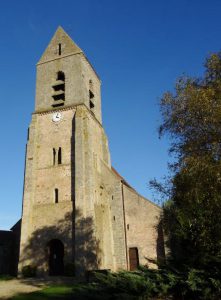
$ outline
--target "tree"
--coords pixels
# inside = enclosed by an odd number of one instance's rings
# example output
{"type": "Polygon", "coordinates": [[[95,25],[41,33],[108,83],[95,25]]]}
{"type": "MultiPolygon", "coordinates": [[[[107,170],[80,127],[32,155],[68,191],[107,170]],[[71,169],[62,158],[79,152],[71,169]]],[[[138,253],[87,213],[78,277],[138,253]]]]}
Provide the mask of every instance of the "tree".
{"type": "MultiPolygon", "coordinates": [[[[168,241],[171,252],[171,258],[178,268],[183,268],[185,266],[205,269],[221,261],[221,223],[220,219],[221,213],[221,52],[213,54],[206,60],[205,67],[205,75],[201,78],[182,77],[178,79],[174,93],[168,92],[164,94],[160,102],[160,106],[162,117],[162,123],[159,129],[160,136],[167,135],[170,137],[171,143],[169,151],[175,158],[175,162],[170,165],[170,180],[171,184],[166,191],[169,196],[169,200],[165,203],[163,221],[165,230],[168,236],[168,241]]],[[[164,189],[156,181],[151,183],[161,191],[164,189]]]]}

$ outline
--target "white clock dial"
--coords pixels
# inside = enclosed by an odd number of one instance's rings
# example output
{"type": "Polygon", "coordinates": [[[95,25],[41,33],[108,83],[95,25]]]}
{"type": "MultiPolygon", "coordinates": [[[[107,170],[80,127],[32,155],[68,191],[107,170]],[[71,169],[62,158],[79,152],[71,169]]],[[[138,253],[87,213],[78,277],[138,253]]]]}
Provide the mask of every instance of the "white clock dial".
{"type": "Polygon", "coordinates": [[[62,116],[60,112],[57,112],[53,114],[52,119],[53,122],[59,122],[60,121],[62,116]]]}

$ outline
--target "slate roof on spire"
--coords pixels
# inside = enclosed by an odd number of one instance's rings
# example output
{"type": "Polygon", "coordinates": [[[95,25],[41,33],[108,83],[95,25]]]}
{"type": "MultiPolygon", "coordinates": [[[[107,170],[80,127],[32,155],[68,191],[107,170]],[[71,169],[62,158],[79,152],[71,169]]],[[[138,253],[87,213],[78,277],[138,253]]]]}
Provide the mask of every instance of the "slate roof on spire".
{"type": "Polygon", "coordinates": [[[59,26],[56,31],[48,46],[44,52],[41,58],[38,63],[39,64],[43,63],[47,61],[53,60],[57,58],[62,57],[73,54],[82,53],[84,53],[83,52],[64,30],[61,26],[59,26]]]}

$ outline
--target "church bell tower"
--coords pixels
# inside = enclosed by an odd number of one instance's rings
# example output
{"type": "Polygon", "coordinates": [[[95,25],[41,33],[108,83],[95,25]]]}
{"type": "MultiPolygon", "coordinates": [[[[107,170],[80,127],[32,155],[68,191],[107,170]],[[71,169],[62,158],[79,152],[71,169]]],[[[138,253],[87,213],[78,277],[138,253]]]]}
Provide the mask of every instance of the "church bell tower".
{"type": "Polygon", "coordinates": [[[23,202],[19,268],[20,272],[25,265],[36,266],[38,274],[60,275],[64,274],[66,265],[72,265],[76,274],[80,274],[87,269],[108,268],[113,268],[112,235],[108,204],[97,204],[97,194],[101,195],[102,185],[99,180],[102,164],[111,169],[109,150],[107,139],[102,126],[100,88],[100,79],[82,51],[72,40],[63,29],[59,27],[37,65],[35,109],[29,129],[26,151],[26,159],[23,202]],[[105,223],[105,231],[110,233],[104,236],[99,222],[105,223]],[[99,235],[103,237],[98,239],[99,235]]]}
{"type": "Polygon", "coordinates": [[[37,64],[35,108],[29,128],[26,152],[22,216],[19,267],[20,274],[25,266],[37,269],[37,275],[67,275],[84,276],[86,271],[95,269],[122,270],[135,270],[139,264],[147,265],[147,259],[151,268],[151,262],[165,257],[164,249],[163,234],[159,229],[159,222],[162,211],[160,207],[138,194],[127,182],[111,165],[108,141],[102,125],[100,86],[100,79],[81,49],[80,49],[60,26],[37,64]]]}

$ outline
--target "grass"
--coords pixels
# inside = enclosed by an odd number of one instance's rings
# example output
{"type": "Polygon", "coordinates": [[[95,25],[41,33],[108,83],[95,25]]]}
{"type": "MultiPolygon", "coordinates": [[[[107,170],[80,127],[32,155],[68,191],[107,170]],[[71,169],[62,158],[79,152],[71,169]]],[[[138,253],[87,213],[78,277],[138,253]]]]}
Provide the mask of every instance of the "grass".
{"type": "Polygon", "coordinates": [[[17,295],[9,299],[12,300],[39,300],[58,299],[70,299],[70,295],[73,295],[73,287],[71,286],[51,286],[35,292],[30,293],[22,294],[17,295]]]}
{"type": "Polygon", "coordinates": [[[54,285],[35,292],[23,294],[19,294],[9,299],[12,300],[67,300],[113,300],[111,299],[118,300],[137,300],[141,298],[136,297],[126,294],[118,294],[112,295],[101,289],[95,284],[75,284],[71,286],[65,286],[67,285],[61,286],[62,285],[56,286],[54,285]]]}

